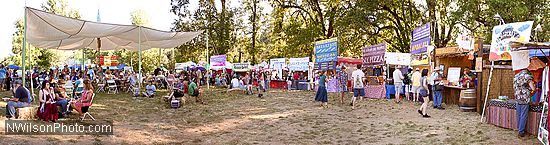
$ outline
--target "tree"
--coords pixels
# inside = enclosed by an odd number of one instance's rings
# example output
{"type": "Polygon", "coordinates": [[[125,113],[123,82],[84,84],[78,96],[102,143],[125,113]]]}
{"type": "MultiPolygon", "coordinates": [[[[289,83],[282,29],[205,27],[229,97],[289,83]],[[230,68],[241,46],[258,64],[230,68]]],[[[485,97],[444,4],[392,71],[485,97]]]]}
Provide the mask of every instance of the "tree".
{"type": "MultiPolygon", "coordinates": [[[[42,69],[46,69],[60,61],[57,55],[55,54],[59,53],[52,50],[36,48],[31,45],[27,45],[27,59],[32,60],[26,62],[26,67],[34,66],[38,67],[42,69]]],[[[7,63],[22,66],[22,52],[24,28],[24,22],[20,19],[15,22],[15,27],[17,30],[13,35],[12,46],[13,44],[12,51],[15,55],[8,57],[6,60],[7,63]]],[[[63,0],[48,0],[46,3],[41,5],[43,10],[52,13],[69,17],[74,18],[80,18],[79,11],[68,8],[67,2],[63,0]]]]}

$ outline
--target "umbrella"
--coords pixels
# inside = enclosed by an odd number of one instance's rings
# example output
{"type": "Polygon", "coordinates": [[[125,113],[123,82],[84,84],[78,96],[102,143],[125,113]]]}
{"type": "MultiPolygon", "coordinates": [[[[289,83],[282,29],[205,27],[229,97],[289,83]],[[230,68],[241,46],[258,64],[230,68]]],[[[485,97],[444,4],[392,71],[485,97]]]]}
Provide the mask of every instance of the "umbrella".
{"type": "Polygon", "coordinates": [[[118,69],[122,69],[128,66],[125,64],[121,64],[117,66],[118,69]]]}
{"type": "Polygon", "coordinates": [[[10,64],[12,65],[8,65],[7,68],[10,69],[19,69],[20,67],[16,65],[10,64]]]}

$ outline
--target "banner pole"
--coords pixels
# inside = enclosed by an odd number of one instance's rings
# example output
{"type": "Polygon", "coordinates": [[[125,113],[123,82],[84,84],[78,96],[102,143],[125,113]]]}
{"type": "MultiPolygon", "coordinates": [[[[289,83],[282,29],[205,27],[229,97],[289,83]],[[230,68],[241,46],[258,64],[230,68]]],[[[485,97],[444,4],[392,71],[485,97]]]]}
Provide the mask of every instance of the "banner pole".
{"type": "Polygon", "coordinates": [[[489,92],[492,78],[494,66],[494,61],[491,61],[491,67],[489,76],[488,81],[486,94],[483,107],[482,115],[480,121],[481,122],[483,122],[483,118],[485,114],[484,115],[486,108],[487,100],[489,93],[489,92]]]}
{"type": "Polygon", "coordinates": [[[139,79],[138,94],[140,94],[140,90],[142,85],[142,80],[143,82],[141,68],[142,67],[141,56],[142,58],[141,53],[142,53],[141,50],[141,26],[138,26],[138,44],[139,56],[138,60],[139,58],[139,64],[138,71],[139,77],[138,77],[139,79]]]}

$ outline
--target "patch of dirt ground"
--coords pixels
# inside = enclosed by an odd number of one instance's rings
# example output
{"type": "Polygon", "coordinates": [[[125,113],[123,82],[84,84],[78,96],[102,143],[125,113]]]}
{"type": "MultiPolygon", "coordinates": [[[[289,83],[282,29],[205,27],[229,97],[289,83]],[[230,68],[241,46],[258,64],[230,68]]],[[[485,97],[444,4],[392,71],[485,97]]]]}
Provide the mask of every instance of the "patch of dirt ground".
{"type": "MultiPolygon", "coordinates": [[[[445,106],[447,110],[437,110],[430,108],[429,113],[433,118],[422,118],[416,111],[420,105],[406,101],[399,105],[387,100],[363,100],[358,103],[358,107],[353,111],[349,105],[351,94],[347,95],[346,104],[341,104],[336,99],[336,94],[329,94],[329,108],[320,108],[318,103],[314,102],[314,92],[302,91],[271,90],[265,94],[262,99],[239,92],[226,93],[224,89],[211,89],[204,92],[205,106],[190,100],[179,109],[170,109],[169,104],[158,98],[133,98],[128,93],[110,94],[98,93],[90,110],[96,119],[113,121],[114,127],[114,135],[109,136],[99,135],[4,135],[5,102],[0,102],[0,143],[5,144],[537,144],[536,136],[530,136],[522,139],[518,139],[514,130],[505,129],[479,122],[480,114],[467,112],[460,112],[457,106],[445,106]]],[[[59,121],[64,122],[77,120],[77,115],[72,115],[69,119],[59,121]]],[[[0,96],[8,96],[7,92],[2,92],[0,96]]],[[[163,95],[168,92],[158,92],[163,95]]]]}

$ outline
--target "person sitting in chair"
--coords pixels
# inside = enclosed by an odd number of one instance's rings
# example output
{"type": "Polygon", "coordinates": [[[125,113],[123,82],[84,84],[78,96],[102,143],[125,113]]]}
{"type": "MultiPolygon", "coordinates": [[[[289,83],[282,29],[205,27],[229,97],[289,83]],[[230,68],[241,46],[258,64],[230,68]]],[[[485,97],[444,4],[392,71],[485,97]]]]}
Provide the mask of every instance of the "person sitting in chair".
{"type": "Polygon", "coordinates": [[[146,91],[142,94],[146,97],[154,97],[156,92],[156,88],[152,81],[149,81],[147,86],[146,87],[146,91]]]}
{"type": "Polygon", "coordinates": [[[61,114],[63,116],[67,115],[68,111],[67,110],[69,101],[68,103],[69,96],[66,94],[66,90],[60,85],[59,84],[55,90],[54,88],[54,92],[56,97],[55,101],[57,106],[61,106],[62,107],[61,114]]]}
{"type": "Polygon", "coordinates": [[[91,106],[94,93],[93,91],[93,87],[90,81],[91,80],[84,80],[84,90],[82,94],[82,97],[78,99],[71,102],[71,107],[76,110],[79,114],[81,119],[84,117],[84,113],[82,111],[82,107],[91,106]]]}
{"type": "Polygon", "coordinates": [[[31,98],[30,95],[29,91],[23,86],[22,85],[21,86],[22,82],[21,80],[15,80],[14,83],[15,87],[14,88],[15,90],[13,96],[14,94],[14,97],[9,99],[9,100],[6,106],[6,116],[7,118],[11,118],[15,116],[16,112],[16,108],[20,108],[27,107],[30,105],[30,101],[32,101],[28,98],[31,98]]]}
{"type": "Polygon", "coordinates": [[[174,84],[172,96],[176,98],[180,98],[184,96],[184,91],[183,82],[182,84],[181,80],[179,80],[174,84]]]}

